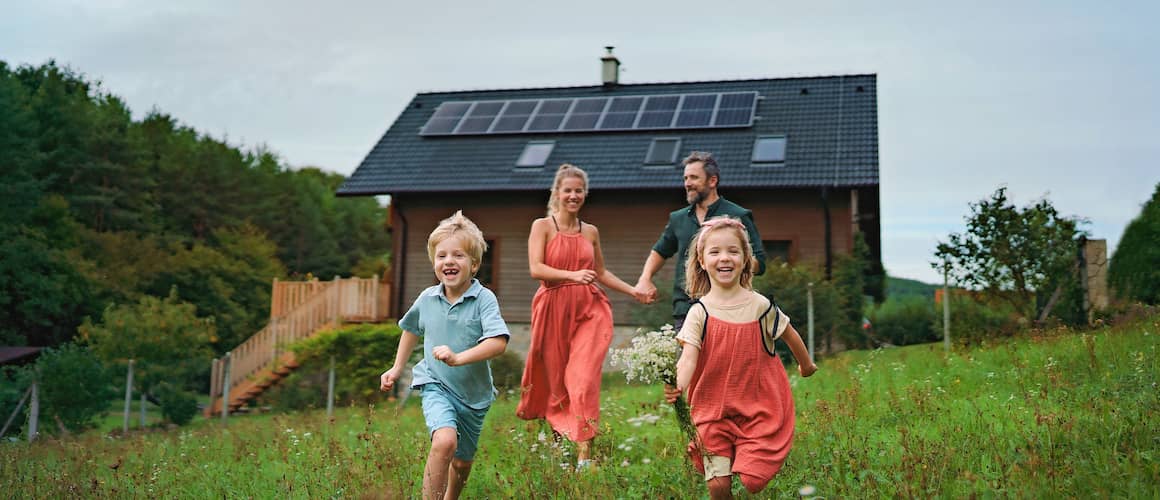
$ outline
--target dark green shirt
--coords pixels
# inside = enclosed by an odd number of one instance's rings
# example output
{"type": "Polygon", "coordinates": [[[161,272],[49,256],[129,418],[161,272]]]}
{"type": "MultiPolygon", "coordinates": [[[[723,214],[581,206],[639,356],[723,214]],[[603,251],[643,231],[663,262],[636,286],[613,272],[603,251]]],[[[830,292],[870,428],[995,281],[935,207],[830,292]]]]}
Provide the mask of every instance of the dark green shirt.
{"type": "MultiPolygon", "coordinates": [[[[694,204],[687,207],[671,212],[666,226],[662,234],[652,249],[666,259],[676,255],[676,267],[673,288],[673,317],[682,318],[686,316],[691,305],[684,287],[685,277],[685,269],[689,244],[700,227],[700,223],[697,218],[694,204]]],[[[744,208],[723,198],[723,196],[707,208],[705,219],[725,215],[740,219],[746,226],[753,253],[759,264],[757,274],[763,274],[765,269],[765,255],[761,239],[755,225],[751,211],[744,208]]]]}

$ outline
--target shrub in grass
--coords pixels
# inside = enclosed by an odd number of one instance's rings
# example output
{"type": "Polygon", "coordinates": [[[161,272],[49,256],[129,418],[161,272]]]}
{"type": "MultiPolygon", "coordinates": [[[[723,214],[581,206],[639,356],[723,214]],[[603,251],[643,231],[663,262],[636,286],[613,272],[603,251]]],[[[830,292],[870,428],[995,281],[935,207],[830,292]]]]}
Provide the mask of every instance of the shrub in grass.
{"type": "Polygon", "coordinates": [[[86,348],[69,342],[54,349],[48,349],[42,353],[34,367],[39,384],[41,431],[51,433],[63,426],[70,431],[82,430],[92,426],[95,419],[108,408],[108,403],[116,394],[111,375],[98,358],[86,348]]]}
{"type": "Polygon", "coordinates": [[[871,320],[876,338],[897,346],[932,342],[941,339],[941,329],[935,329],[935,304],[929,298],[917,296],[907,296],[905,297],[888,299],[871,313],[871,320]]]}
{"type": "Polygon", "coordinates": [[[524,360],[520,355],[509,350],[497,357],[490,360],[490,365],[495,387],[502,392],[511,389],[519,389],[524,367],[524,360]]]}
{"type": "Polygon", "coordinates": [[[178,425],[183,425],[191,421],[198,411],[196,396],[190,392],[184,391],[166,382],[162,382],[156,387],[155,395],[160,402],[162,416],[168,421],[178,425]]]}

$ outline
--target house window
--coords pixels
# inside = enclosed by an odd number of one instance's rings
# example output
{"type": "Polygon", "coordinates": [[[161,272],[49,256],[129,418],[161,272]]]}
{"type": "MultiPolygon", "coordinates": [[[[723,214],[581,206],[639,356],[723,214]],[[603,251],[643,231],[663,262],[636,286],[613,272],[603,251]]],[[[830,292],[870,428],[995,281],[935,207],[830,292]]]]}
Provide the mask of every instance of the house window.
{"type": "Polygon", "coordinates": [[[762,246],[768,262],[778,258],[782,263],[790,263],[791,250],[792,242],[788,240],[762,240],[762,246]]]}
{"type": "Polygon", "coordinates": [[[758,137],[755,141],[752,160],[753,163],[762,163],[767,164],[784,163],[785,159],[786,145],[786,136],[766,136],[764,137],[758,137]]]}
{"type": "Polygon", "coordinates": [[[476,276],[482,285],[491,289],[495,290],[498,284],[496,268],[496,240],[495,239],[485,240],[487,244],[487,250],[483,253],[480,266],[476,276]]]}
{"type": "Polygon", "coordinates": [[[681,142],[679,138],[654,138],[651,143],[644,163],[647,165],[675,165],[677,156],[681,142]]]}
{"type": "Polygon", "coordinates": [[[516,167],[543,167],[554,148],[555,141],[531,141],[526,146],[516,163],[516,167]]]}

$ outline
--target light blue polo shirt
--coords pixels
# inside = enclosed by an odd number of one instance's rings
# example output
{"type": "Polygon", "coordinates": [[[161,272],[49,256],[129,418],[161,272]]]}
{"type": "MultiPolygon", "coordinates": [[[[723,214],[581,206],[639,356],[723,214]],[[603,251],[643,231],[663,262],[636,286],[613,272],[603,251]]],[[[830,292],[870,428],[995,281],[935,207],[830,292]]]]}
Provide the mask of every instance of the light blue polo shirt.
{"type": "Polygon", "coordinates": [[[433,347],[447,344],[456,354],[469,349],[488,338],[504,336],[510,338],[510,333],[501,315],[495,294],[474,279],[465,293],[453,304],[448,301],[444,293],[442,284],[437,284],[423,291],[399,323],[401,328],[423,338],[424,359],[413,368],[412,389],[430,383],[439,383],[468,406],[475,409],[486,409],[495,398],[496,391],[494,387],[489,362],[480,362],[453,367],[432,357],[433,347]]]}

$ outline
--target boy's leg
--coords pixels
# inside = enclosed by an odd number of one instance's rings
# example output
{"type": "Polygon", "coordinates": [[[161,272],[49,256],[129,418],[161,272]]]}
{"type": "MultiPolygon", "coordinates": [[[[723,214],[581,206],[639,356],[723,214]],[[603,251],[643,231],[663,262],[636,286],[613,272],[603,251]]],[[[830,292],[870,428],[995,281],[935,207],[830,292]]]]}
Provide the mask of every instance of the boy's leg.
{"type": "Polygon", "coordinates": [[[423,495],[425,499],[433,499],[438,500],[443,499],[448,488],[448,472],[457,444],[456,429],[448,427],[443,427],[432,433],[432,441],[425,469],[423,485],[423,495]]]}
{"type": "Polygon", "coordinates": [[[453,458],[450,463],[448,486],[444,500],[451,500],[457,499],[461,493],[468,479],[474,461],[464,460],[457,458],[453,458]]]}

